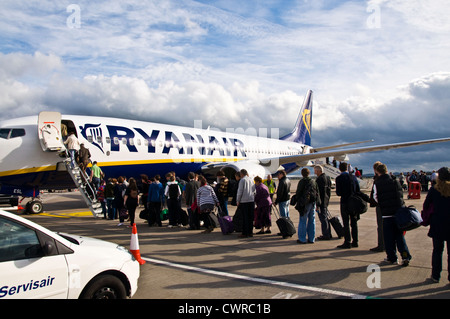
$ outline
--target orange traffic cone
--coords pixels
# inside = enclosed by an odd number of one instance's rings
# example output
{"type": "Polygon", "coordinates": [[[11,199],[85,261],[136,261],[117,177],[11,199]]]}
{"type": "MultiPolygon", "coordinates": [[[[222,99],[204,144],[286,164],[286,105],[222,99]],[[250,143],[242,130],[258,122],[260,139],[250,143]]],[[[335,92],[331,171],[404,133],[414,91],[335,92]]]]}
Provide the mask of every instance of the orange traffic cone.
{"type": "Polygon", "coordinates": [[[142,259],[140,254],[139,247],[138,237],[137,232],[137,228],[135,222],[132,226],[132,232],[130,246],[130,251],[138,262],[141,265],[145,264],[145,260],[142,259]]]}

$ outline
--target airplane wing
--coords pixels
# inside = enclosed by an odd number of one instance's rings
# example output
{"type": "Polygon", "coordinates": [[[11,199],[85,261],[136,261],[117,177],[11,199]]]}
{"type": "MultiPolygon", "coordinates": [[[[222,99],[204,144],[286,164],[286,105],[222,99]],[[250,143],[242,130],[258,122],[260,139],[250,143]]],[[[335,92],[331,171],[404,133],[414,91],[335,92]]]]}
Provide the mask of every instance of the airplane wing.
{"type": "Polygon", "coordinates": [[[332,151],[318,152],[296,155],[281,157],[279,159],[279,165],[282,165],[290,163],[299,163],[303,165],[309,161],[320,158],[342,156],[342,155],[363,153],[393,149],[429,144],[445,142],[449,142],[450,138],[442,138],[438,139],[434,139],[417,141],[406,142],[400,143],[388,144],[373,146],[369,146],[357,148],[344,149],[332,151]]]}

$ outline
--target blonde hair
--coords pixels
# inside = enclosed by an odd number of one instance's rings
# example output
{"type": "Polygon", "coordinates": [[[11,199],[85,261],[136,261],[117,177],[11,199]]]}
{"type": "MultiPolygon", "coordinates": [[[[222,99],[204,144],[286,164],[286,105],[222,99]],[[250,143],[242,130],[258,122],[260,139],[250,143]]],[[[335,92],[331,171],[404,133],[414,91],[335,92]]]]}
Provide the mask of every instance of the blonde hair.
{"type": "Polygon", "coordinates": [[[446,197],[450,197],[450,181],[444,181],[438,178],[437,177],[436,182],[435,188],[442,196],[446,197]]]}

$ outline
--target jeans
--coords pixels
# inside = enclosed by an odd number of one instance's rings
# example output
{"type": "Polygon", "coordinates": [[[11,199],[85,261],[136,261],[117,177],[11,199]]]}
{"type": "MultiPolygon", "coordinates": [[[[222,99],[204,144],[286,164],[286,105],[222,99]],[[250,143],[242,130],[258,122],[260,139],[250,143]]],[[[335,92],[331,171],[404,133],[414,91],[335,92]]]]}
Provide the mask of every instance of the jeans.
{"type": "Polygon", "coordinates": [[[383,217],[383,229],[385,249],[387,254],[387,259],[391,262],[397,262],[397,255],[396,251],[399,251],[403,260],[409,260],[412,258],[410,254],[402,231],[398,229],[395,217],[383,217]]]}
{"type": "MultiPolygon", "coordinates": [[[[433,243],[432,264],[432,277],[437,280],[439,280],[441,275],[443,258],[444,245],[445,241],[435,238],[433,238],[433,243]]],[[[449,266],[450,264],[450,248],[448,240],[447,242],[447,260],[449,266]]],[[[450,271],[449,269],[448,279],[450,282],[450,271]]]]}
{"type": "Polygon", "coordinates": [[[289,208],[290,200],[283,202],[279,202],[279,208],[281,217],[289,217],[289,208]]]}
{"type": "Polygon", "coordinates": [[[318,215],[321,225],[322,236],[326,238],[330,238],[332,237],[330,223],[329,224],[328,213],[328,208],[323,206],[318,206],[317,209],[318,215]]]}
{"type": "Polygon", "coordinates": [[[315,215],[316,203],[311,203],[306,205],[305,214],[301,215],[299,220],[298,229],[298,238],[300,242],[306,243],[308,236],[308,242],[313,243],[315,240],[315,215]]]}
{"type": "Polygon", "coordinates": [[[113,207],[114,198],[106,198],[107,209],[108,213],[108,218],[111,219],[116,219],[116,210],[114,206],[113,207]]]}

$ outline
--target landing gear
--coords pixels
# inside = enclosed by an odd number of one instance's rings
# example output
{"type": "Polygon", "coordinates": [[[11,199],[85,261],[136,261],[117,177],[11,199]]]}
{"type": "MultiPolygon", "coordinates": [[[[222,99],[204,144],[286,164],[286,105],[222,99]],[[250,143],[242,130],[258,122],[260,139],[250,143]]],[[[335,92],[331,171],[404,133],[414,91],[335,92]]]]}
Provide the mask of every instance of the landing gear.
{"type": "Polygon", "coordinates": [[[43,204],[40,200],[36,199],[34,199],[32,200],[26,204],[26,212],[30,214],[38,214],[43,212],[43,204]]]}

